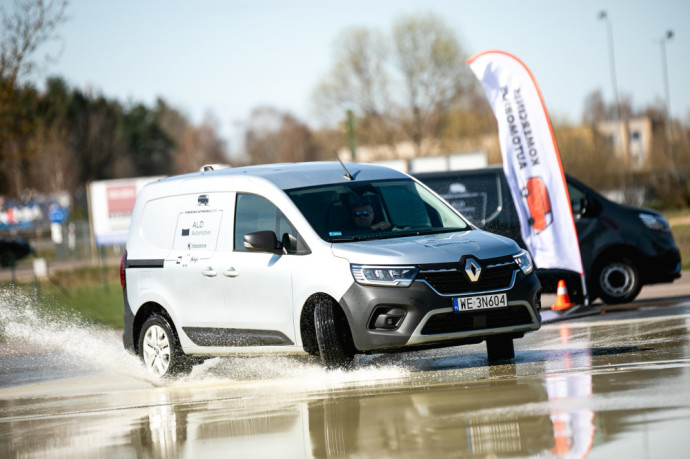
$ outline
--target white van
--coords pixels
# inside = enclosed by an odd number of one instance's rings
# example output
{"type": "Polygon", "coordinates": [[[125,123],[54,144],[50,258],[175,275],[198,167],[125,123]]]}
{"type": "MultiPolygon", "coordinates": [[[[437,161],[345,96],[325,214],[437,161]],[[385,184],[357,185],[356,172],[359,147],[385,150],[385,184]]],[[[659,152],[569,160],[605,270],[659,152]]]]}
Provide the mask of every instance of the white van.
{"type": "Polygon", "coordinates": [[[540,328],[540,287],[529,254],[508,238],[478,230],[429,189],[408,175],[380,166],[331,162],[255,166],[202,172],[163,179],[143,187],[137,199],[120,272],[124,295],[124,346],[142,357],[147,367],[159,375],[185,373],[204,358],[258,350],[302,351],[319,356],[327,367],[348,367],[357,353],[372,353],[485,342],[490,361],[514,358],[513,339],[540,328]]]}

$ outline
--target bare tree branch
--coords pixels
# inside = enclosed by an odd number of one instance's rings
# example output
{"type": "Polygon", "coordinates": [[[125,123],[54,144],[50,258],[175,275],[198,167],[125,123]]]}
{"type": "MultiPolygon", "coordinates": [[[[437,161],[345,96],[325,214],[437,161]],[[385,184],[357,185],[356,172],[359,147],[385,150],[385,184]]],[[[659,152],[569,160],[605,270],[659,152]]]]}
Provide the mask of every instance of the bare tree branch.
{"type": "Polygon", "coordinates": [[[0,87],[2,91],[2,101],[7,100],[17,80],[33,71],[38,63],[32,58],[39,47],[56,38],[58,28],[67,21],[66,10],[69,0],[15,0],[13,10],[9,13],[4,10],[0,10],[2,28],[0,34],[0,87]]]}

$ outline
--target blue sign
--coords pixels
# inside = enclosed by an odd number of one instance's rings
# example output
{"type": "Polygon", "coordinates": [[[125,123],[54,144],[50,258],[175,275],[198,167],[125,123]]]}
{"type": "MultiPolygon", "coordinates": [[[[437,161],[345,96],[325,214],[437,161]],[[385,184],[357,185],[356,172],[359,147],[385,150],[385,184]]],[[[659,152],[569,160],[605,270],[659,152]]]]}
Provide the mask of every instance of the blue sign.
{"type": "Polygon", "coordinates": [[[62,208],[56,205],[50,206],[49,214],[49,218],[52,223],[62,223],[66,220],[67,216],[67,209],[62,208]]]}

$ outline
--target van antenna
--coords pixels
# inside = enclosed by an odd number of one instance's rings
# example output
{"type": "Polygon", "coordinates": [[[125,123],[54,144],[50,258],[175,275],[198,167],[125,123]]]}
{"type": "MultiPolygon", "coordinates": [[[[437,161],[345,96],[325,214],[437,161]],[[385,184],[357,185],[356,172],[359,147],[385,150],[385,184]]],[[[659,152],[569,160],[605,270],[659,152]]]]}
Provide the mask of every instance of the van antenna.
{"type": "Polygon", "coordinates": [[[332,150],[336,158],[345,171],[345,175],[344,177],[349,180],[354,180],[354,178],[349,172],[344,164],[340,159],[335,149],[332,150]]]}

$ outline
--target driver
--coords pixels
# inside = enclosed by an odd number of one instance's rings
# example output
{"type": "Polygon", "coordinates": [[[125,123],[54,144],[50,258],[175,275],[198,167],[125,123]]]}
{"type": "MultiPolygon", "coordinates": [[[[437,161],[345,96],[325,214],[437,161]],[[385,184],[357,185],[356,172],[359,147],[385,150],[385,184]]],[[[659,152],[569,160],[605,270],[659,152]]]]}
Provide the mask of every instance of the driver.
{"type": "Polygon", "coordinates": [[[364,229],[378,231],[388,230],[391,226],[390,222],[383,221],[373,224],[375,214],[372,205],[364,203],[366,204],[355,205],[352,209],[352,219],[357,229],[364,229]]]}

